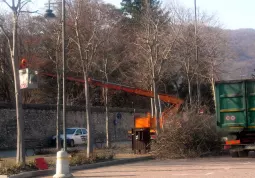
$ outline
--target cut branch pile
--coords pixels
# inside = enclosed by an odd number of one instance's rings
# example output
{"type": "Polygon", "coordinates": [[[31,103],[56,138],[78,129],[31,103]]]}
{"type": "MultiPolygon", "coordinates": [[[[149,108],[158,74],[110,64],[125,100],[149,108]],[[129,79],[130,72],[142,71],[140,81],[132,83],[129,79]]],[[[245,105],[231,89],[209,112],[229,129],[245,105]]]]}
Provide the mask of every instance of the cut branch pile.
{"type": "Polygon", "coordinates": [[[197,157],[208,154],[216,153],[220,153],[222,147],[221,144],[221,134],[216,131],[216,122],[214,116],[208,115],[199,115],[192,112],[186,112],[181,116],[177,116],[169,120],[165,126],[164,130],[159,135],[157,139],[152,145],[153,149],[153,153],[156,157],[161,158],[184,158],[197,157]]]}

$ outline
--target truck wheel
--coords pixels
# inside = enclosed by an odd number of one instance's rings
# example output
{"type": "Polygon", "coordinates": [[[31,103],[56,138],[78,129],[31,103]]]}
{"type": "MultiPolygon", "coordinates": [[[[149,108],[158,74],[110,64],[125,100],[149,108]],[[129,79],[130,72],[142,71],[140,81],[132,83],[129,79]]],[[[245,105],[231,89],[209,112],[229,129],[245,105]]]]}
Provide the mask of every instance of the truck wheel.
{"type": "Polygon", "coordinates": [[[74,147],[75,146],[74,141],[75,140],[71,140],[70,143],[70,147],[74,147]]]}
{"type": "Polygon", "coordinates": [[[235,158],[238,157],[239,157],[239,155],[237,151],[233,151],[232,153],[231,151],[231,157],[235,158]]]}
{"type": "Polygon", "coordinates": [[[238,151],[239,158],[240,157],[248,157],[248,155],[249,151],[245,150],[243,151],[238,151]]]}

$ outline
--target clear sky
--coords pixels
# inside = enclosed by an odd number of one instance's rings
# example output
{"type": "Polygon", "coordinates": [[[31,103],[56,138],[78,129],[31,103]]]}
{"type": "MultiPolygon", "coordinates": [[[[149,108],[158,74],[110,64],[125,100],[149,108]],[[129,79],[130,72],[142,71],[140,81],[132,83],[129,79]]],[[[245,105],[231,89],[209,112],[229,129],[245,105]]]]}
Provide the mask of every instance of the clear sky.
{"type": "MultiPolygon", "coordinates": [[[[255,4],[255,0],[197,0],[197,5],[201,11],[206,11],[210,14],[215,14],[223,26],[223,28],[231,29],[246,28],[254,28],[255,30],[255,9],[254,11],[255,4]]],[[[44,13],[45,9],[46,9],[44,4],[48,2],[48,0],[32,0],[33,2],[33,9],[39,9],[40,13],[44,13]]],[[[176,2],[181,4],[187,7],[192,8],[194,7],[194,0],[175,0],[176,2]]],[[[120,5],[121,0],[103,0],[106,2],[111,3],[119,7],[120,5]]],[[[173,0],[163,0],[164,4],[173,0]]]]}
{"type": "MultiPolygon", "coordinates": [[[[255,0],[197,0],[197,6],[199,6],[201,10],[206,11],[210,13],[216,14],[220,21],[223,25],[224,28],[232,29],[245,28],[255,28],[255,19],[254,21],[255,13],[255,9],[254,11],[255,4],[255,0]]],[[[188,7],[193,7],[194,1],[195,0],[176,0],[179,1],[184,5],[188,7]]]]}

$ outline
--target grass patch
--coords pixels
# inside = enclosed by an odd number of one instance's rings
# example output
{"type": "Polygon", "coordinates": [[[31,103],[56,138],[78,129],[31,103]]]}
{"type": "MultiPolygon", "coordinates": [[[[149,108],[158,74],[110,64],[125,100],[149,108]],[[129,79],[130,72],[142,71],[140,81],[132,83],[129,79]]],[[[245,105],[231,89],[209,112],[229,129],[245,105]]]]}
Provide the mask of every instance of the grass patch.
{"type": "Polygon", "coordinates": [[[86,164],[90,164],[98,162],[113,160],[115,155],[113,152],[107,149],[103,149],[101,150],[97,150],[97,152],[96,152],[89,157],[91,158],[87,158],[87,156],[86,152],[80,152],[71,154],[70,165],[71,166],[76,166],[86,164]]]}
{"type": "Polygon", "coordinates": [[[27,162],[25,165],[21,165],[10,163],[6,161],[1,161],[0,166],[1,164],[0,169],[0,175],[8,175],[17,174],[23,172],[37,170],[37,169],[34,162],[32,161],[27,162]]]}

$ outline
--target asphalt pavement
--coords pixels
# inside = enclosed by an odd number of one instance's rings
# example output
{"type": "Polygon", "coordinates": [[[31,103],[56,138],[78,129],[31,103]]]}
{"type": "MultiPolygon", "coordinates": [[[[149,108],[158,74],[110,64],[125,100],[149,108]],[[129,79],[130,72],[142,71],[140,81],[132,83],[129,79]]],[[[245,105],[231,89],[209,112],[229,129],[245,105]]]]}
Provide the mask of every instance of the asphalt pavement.
{"type": "MultiPolygon", "coordinates": [[[[94,177],[103,178],[110,178],[114,177],[127,178],[179,178],[177,177],[186,178],[245,178],[251,178],[255,176],[255,158],[242,158],[220,157],[215,157],[213,158],[187,159],[173,160],[153,160],[142,162],[130,164],[126,164],[114,166],[91,169],[73,172],[74,177],[79,178],[96,178],[94,177]]],[[[52,177],[51,175],[46,178],[52,177]]]]}

